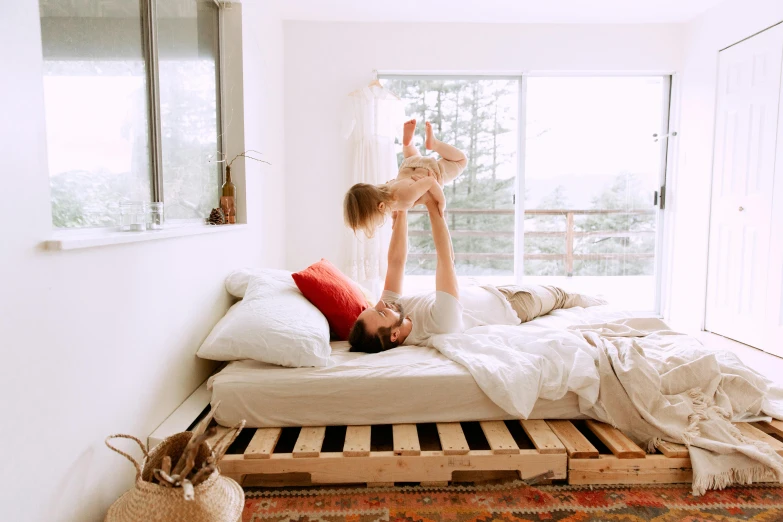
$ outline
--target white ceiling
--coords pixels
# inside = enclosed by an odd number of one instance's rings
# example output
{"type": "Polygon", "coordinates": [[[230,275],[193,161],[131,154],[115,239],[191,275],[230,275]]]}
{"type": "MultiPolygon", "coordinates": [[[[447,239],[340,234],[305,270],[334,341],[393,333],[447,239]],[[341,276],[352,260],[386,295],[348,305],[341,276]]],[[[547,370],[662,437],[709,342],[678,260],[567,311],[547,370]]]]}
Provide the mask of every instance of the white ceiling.
{"type": "MultiPolygon", "coordinates": [[[[337,21],[414,22],[467,22],[490,23],[678,23],[688,21],[724,0],[276,0],[283,18],[290,20],[337,21]]],[[[247,4],[261,0],[242,0],[247,4]]]]}

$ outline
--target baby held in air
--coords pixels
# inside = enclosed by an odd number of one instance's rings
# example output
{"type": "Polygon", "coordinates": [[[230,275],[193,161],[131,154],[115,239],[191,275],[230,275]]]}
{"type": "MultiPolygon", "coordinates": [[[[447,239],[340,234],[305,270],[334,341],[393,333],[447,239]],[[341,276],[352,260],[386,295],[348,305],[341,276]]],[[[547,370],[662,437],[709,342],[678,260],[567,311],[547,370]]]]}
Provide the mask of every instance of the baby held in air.
{"type": "Polygon", "coordinates": [[[381,185],[359,183],[351,187],[345,197],[344,204],[344,216],[347,226],[354,230],[363,230],[368,237],[372,237],[375,231],[393,211],[406,210],[420,203],[427,194],[436,201],[441,215],[445,209],[445,196],[442,189],[443,185],[455,179],[466,167],[467,159],[464,153],[452,146],[444,143],[434,137],[431,124],[426,122],[425,148],[440,154],[440,160],[430,156],[422,156],[412,142],[417,123],[414,118],[403,125],[403,159],[397,178],[381,185]]]}

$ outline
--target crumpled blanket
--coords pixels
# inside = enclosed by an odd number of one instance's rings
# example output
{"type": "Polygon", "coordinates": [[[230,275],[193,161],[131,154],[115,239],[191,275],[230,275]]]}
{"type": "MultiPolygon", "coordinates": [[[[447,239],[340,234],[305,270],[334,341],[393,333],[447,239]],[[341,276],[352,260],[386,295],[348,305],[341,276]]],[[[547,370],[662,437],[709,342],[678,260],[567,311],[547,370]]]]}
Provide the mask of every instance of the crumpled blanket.
{"type": "Polygon", "coordinates": [[[711,489],[766,480],[783,481],[783,460],[769,445],[747,438],[731,422],[768,417],[783,418],[783,391],[743,364],[733,353],[708,351],[694,338],[671,331],[665,323],[655,318],[624,318],[605,323],[576,325],[565,329],[494,326],[474,328],[465,333],[434,336],[430,343],[444,355],[466,367],[486,394],[511,415],[526,419],[538,398],[557,400],[570,391],[579,395],[580,410],[589,417],[613,425],[650,452],[664,440],[688,445],[694,474],[693,492],[697,495],[711,489]]]}

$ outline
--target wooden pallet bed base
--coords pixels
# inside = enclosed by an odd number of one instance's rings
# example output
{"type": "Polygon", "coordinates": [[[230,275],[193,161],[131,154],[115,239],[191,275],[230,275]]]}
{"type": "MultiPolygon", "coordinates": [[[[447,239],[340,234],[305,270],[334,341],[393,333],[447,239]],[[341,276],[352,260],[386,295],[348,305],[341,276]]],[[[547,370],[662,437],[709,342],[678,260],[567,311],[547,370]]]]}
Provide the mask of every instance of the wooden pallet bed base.
{"type": "MultiPolygon", "coordinates": [[[[648,454],[616,428],[596,421],[490,421],[467,423],[442,423],[426,425],[357,426],[337,427],[272,428],[246,429],[243,443],[236,444],[220,462],[221,471],[244,485],[274,487],[347,484],[365,484],[369,486],[390,486],[396,483],[418,483],[428,486],[443,486],[451,482],[471,482],[515,478],[536,482],[542,479],[567,481],[573,485],[690,483],[692,479],[691,463],[686,446],[667,442],[660,445],[656,453],[648,454]],[[337,438],[326,444],[327,432],[331,429],[339,431],[337,438]],[[379,431],[385,433],[388,440],[378,442],[379,431]],[[283,441],[287,429],[289,441],[283,441]]],[[[768,443],[783,456],[783,421],[738,423],[738,427],[745,436],[768,443]]],[[[227,428],[218,427],[218,437],[227,428]]]]}
{"type": "Polygon", "coordinates": [[[440,423],[436,425],[437,434],[424,441],[422,424],[391,425],[391,448],[382,450],[373,447],[373,430],[385,427],[365,426],[346,426],[339,442],[343,451],[324,451],[324,444],[327,427],[301,427],[294,445],[281,450],[280,440],[283,430],[279,428],[263,428],[247,431],[253,435],[243,448],[225,455],[220,464],[220,471],[246,485],[285,486],[342,484],[366,484],[370,486],[381,486],[412,482],[433,486],[445,485],[453,481],[472,481],[508,477],[508,471],[521,480],[566,479],[567,463],[566,449],[544,420],[514,421],[489,421],[469,424],[480,426],[483,449],[471,448],[461,423],[440,423]],[[437,446],[436,450],[421,448],[437,446]]]}
{"type": "Polygon", "coordinates": [[[399,482],[420,482],[443,485],[454,480],[453,473],[457,471],[516,471],[523,480],[545,475],[551,472],[551,479],[564,479],[566,475],[566,454],[543,455],[534,450],[523,450],[516,454],[495,454],[491,451],[473,451],[463,456],[448,456],[438,451],[424,452],[415,456],[402,456],[389,452],[373,452],[368,457],[345,457],[342,453],[332,452],[322,453],[318,457],[296,458],[288,454],[281,454],[262,462],[235,455],[227,455],[220,463],[221,470],[234,477],[243,475],[268,474],[281,481],[287,475],[298,480],[307,480],[303,475],[309,475],[309,484],[341,484],[362,483],[370,485],[387,485],[399,482]]]}
{"type": "MultiPolygon", "coordinates": [[[[692,483],[692,468],[687,448],[682,445],[666,442],[660,445],[656,454],[648,454],[620,431],[606,424],[594,421],[548,421],[548,425],[560,438],[566,448],[568,456],[568,483],[574,485],[692,483]]],[[[783,421],[773,421],[769,423],[736,423],[737,427],[747,437],[769,443],[779,454],[783,456],[783,442],[774,436],[783,436],[783,421]]]]}

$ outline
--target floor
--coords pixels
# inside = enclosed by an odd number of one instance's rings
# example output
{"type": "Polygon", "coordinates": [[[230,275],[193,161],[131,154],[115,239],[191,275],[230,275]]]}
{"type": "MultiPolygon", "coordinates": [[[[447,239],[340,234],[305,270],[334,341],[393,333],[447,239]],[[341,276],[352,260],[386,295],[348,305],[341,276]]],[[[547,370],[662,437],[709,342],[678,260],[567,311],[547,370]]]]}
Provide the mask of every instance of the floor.
{"type": "Polygon", "coordinates": [[[783,386],[783,358],[772,355],[760,350],[718,335],[703,331],[693,334],[706,346],[712,349],[729,351],[733,352],[748,366],[782,386],[783,386]]]}

